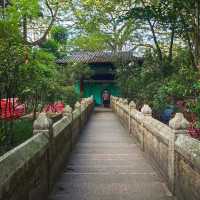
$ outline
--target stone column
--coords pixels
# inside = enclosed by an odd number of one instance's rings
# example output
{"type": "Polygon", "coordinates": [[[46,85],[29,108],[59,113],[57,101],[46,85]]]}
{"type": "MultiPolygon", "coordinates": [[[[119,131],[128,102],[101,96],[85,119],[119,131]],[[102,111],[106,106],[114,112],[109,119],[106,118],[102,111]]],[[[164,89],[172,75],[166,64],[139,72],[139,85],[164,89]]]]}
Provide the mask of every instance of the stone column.
{"type": "Polygon", "coordinates": [[[129,135],[131,136],[132,135],[131,130],[131,114],[134,109],[136,109],[136,105],[134,101],[131,101],[129,104],[129,120],[128,124],[129,130],[129,135]]]}
{"type": "Polygon", "coordinates": [[[178,134],[185,134],[187,133],[187,129],[189,125],[189,122],[185,119],[183,114],[181,113],[177,113],[174,118],[170,120],[169,125],[169,126],[172,130],[170,137],[170,139],[168,149],[168,172],[169,186],[171,190],[171,191],[174,195],[175,189],[175,170],[176,172],[175,163],[175,142],[178,134]]]}

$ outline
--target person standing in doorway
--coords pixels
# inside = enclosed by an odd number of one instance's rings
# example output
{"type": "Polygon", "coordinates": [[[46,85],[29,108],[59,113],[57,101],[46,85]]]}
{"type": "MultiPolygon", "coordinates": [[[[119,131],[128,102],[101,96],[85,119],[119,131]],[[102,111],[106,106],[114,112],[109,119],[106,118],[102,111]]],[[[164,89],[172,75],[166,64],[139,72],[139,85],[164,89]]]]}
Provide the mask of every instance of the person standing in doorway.
{"type": "Polygon", "coordinates": [[[108,91],[106,89],[103,93],[102,100],[103,98],[103,103],[104,107],[109,107],[110,105],[110,95],[108,91]]]}

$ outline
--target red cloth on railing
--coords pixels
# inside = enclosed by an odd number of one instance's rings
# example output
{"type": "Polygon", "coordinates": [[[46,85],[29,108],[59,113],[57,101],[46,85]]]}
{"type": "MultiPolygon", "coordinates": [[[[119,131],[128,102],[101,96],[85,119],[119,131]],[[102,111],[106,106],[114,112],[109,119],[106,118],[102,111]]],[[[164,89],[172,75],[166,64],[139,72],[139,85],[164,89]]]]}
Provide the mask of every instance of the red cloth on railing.
{"type": "Polygon", "coordinates": [[[11,98],[7,99],[1,99],[0,102],[1,106],[0,104],[0,119],[3,119],[10,120],[19,118],[25,114],[25,104],[22,104],[18,102],[18,98],[11,98]]]}

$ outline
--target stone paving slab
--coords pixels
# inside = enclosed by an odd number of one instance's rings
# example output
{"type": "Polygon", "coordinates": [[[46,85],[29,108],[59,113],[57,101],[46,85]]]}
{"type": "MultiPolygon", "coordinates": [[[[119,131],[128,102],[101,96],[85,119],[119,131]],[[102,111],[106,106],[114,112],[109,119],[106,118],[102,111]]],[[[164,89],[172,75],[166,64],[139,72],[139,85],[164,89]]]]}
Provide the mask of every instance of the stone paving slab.
{"type": "Polygon", "coordinates": [[[48,200],[129,200],[172,200],[173,198],[161,178],[156,172],[149,162],[145,158],[143,154],[136,144],[136,141],[132,138],[130,138],[127,132],[121,124],[116,116],[108,109],[101,110],[99,107],[82,133],[78,144],[77,145],[64,169],[62,174],[55,186],[48,200]]]}

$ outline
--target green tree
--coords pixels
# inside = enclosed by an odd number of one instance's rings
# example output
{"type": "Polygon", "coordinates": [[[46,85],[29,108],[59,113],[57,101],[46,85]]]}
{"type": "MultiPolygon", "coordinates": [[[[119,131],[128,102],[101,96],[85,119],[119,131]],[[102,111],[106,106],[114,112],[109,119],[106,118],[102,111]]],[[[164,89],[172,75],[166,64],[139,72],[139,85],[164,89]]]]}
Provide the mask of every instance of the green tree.
{"type": "Polygon", "coordinates": [[[123,21],[119,20],[119,15],[123,15],[124,11],[122,10],[127,10],[131,5],[134,1],[130,0],[120,1],[90,1],[80,0],[78,1],[71,1],[70,6],[72,10],[75,17],[75,22],[76,26],[81,32],[80,36],[75,43],[85,50],[96,50],[101,49],[99,50],[105,49],[110,50],[114,52],[120,51],[127,46],[129,42],[132,38],[132,34],[134,29],[134,24],[132,20],[123,21]]]}

